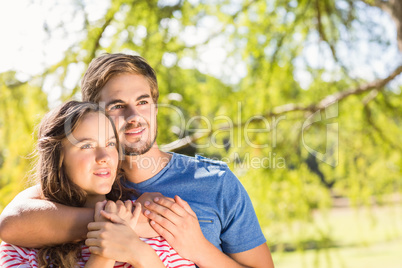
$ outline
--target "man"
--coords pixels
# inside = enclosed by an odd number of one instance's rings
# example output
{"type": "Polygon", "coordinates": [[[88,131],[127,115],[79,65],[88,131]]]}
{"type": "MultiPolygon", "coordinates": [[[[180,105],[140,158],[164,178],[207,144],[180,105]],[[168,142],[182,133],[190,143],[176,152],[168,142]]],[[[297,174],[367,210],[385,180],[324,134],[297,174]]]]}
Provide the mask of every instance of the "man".
{"type": "MultiPolygon", "coordinates": [[[[192,260],[199,267],[273,267],[271,256],[257,219],[249,197],[239,181],[224,163],[212,161],[198,156],[194,158],[160,151],[156,143],[157,127],[157,102],[159,94],[155,72],[142,57],[120,54],[106,54],[92,61],[82,81],[82,90],[83,100],[101,103],[113,119],[119,132],[124,154],[122,166],[127,185],[132,187],[140,193],[149,192],[159,192],[163,194],[151,199],[141,196],[140,199],[145,207],[144,215],[150,219],[150,223],[156,232],[163,236],[182,257],[192,260]]],[[[107,222],[102,225],[92,223],[94,211],[89,209],[66,207],[40,199],[34,188],[30,188],[21,193],[9,204],[0,217],[0,237],[7,242],[21,246],[34,247],[84,239],[89,228],[87,245],[102,250],[92,250],[95,253],[110,259],[113,246],[122,242],[110,235],[113,224],[107,222]]]]}

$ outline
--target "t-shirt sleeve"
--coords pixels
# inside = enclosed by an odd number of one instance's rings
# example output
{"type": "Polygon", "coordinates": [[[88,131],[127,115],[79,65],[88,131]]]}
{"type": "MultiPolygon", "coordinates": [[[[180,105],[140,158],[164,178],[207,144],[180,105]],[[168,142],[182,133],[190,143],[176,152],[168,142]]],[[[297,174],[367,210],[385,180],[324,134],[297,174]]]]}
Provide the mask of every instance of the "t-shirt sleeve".
{"type": "Polygon", "coordinates": [[[9,244],[3,242],[0,246],[0,267],[5,268],[12,268],[16,267],[25,268],[38,267],[35,259],[35,252],[32,253],[30,249],[19,247],[9,244]],[[30,255],[34,255],[33,259],[30,255]]]}
{"type": "Polygon", "coordinates": [[[222,248],[225,253],[237,253],[246,251],[254,248],[266,242],[266,240],[263,234],[254,209],[248,194],[241,183],[235,175],[227,168],[225,175],[223,187],[223,203],[225,215],[225,219],[223,223],[223,229],[221,234],[222,248]]]}

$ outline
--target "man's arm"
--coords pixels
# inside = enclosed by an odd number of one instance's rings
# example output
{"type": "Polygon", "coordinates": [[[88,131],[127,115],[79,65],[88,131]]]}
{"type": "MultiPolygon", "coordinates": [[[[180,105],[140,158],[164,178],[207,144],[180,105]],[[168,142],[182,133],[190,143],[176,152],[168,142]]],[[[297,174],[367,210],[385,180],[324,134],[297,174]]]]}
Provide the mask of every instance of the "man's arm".
{"type": "Polygon", "coordinates": [[[39,247],[47,245],[58,244],[82,240],[86,238],[88,223],[93,221],[94,217],[94,209],[71,207],[66,206],[41,199],[40,190],[38,185],[29,188],[23,191],[16,196],[4,210],[0,216],[0,239],[11,244],[26,247],[39,247]]]}
{"type": "Polygon", "coordinates": [[[238,253],[232,254],[228,254],[231,258],[244,265],[248,267],[274,268],[274,265],[270,251],[266,243],[263,244],[254,248],[250,250],[238,253]]]}
{"type": "Polygon", "coordinates": [[[204,237],[200,228],[196,215],[192,210],[188,203],[176,196],[174,202],[166,198],[161,197],[154,199],[154,202],[146,202],[145,207],[150,209],[143,214],[152,220],[151,224],[158,233],[166,239],[181,256],[195,262],[200,268],[215,267],[243,267],[266,268],[272,268],[274,267],[269,249],[265,243],[250,250],[234,254],[227,255],[219,250],[204,237]]]}

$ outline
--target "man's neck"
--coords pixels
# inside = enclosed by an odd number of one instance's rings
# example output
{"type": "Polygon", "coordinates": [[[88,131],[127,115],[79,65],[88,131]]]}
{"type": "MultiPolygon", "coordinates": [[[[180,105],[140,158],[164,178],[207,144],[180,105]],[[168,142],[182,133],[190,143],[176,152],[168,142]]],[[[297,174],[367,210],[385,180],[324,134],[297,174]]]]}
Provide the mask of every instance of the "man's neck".
{"type": "Polygon", "coordinates": [[[156,143],[146,154],[135,156],[125,156],[125,160],[123,162],[122,167],[126,176],[128,180],[135,183],[139,183],[147,180],[151,178],[157,174],[168,164],[172,157],[171,154],[160,151],[156,143]]]}

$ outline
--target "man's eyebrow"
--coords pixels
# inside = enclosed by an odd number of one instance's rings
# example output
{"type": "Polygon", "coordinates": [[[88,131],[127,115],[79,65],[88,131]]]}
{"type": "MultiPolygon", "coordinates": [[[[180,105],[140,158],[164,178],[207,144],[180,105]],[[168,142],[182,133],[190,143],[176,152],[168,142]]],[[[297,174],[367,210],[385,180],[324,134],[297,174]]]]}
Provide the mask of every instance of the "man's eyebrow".
{"type": "Polygon", "coordinates": [[[114,104],[119,103],[124,103],[124,101],[120,99],[114,99],[116,100],[112,100],[106,104],[106,107],[108,107],[114,104]]]}
{"type": "MultiPolygon", "coordinates": [[[[119,103],[124,103],[124,101],[120,99],[115,99],[113,100],[112,100],[106,104],[106,108],[114,104],[119,103]]],[[[151,98],[152,97],[148,94],[144,94],[139,96],[136,98],[136,101],[140,101],[139,100],[147,98],[151,98]]]]}
{"type": "Polygon", "coordinates": [[[142,94],[144,95],[139,95],[141,96],[137,97],[136,101],[147,98],[148,98],[152,97],[148,94],[142,94]]]}

